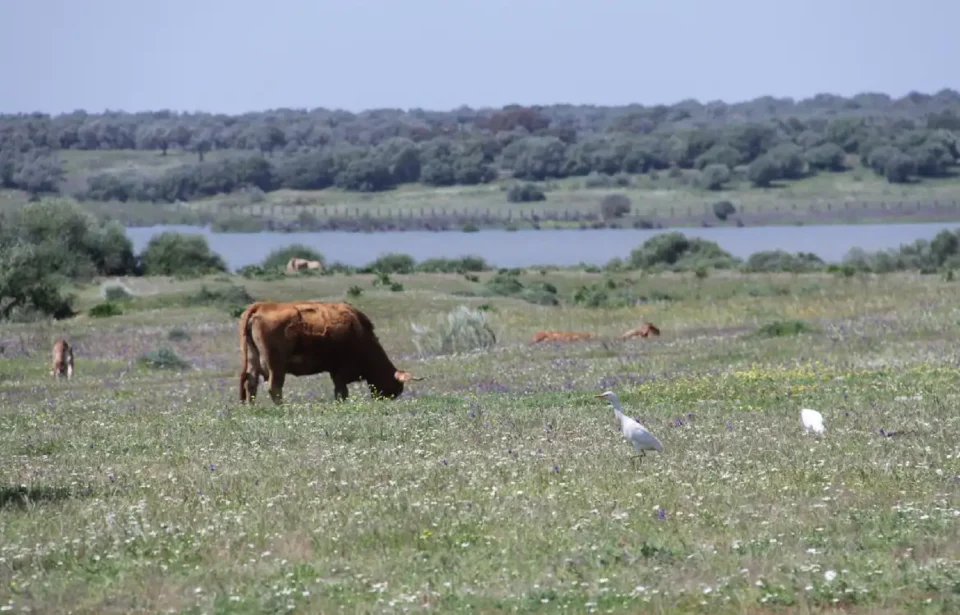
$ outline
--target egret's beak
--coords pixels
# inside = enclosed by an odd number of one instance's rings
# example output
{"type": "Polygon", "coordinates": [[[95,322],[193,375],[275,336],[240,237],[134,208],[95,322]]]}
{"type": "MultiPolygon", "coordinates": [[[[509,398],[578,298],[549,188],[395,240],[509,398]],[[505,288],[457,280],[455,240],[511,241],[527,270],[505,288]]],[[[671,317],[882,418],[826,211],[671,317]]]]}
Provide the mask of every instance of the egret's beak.
{"type": "Polygon", "coordinates": [[[602,394],[599,394],[594,396],[596,398],[603,398],[606,397],[602,394]]]}

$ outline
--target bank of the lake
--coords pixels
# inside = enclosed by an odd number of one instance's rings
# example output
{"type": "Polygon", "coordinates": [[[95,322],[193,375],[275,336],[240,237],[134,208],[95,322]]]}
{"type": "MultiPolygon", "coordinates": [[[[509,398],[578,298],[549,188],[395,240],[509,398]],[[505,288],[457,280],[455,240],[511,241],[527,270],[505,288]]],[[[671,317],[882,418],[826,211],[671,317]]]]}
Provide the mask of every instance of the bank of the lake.
{"type": "Polygon", "coordinates": [[[857,247],[871,251],[892,248],[921,239],[932,239],[940,230],[957,228],[960,223],[943,223],[703,228],[698,227],[663,230],[623,229],[484,231],[469,233],[436,233],[423,231],[383,232],[364,234],[333,232],[299,233],[214,233],[209,228],[186,226],[131,227],[126,230],[137,251],[141,251],[153,236],[167,230],[204,235],[213,250],[222,255],[231,269],[261,262],[272,250],[294,243],[305,244],[323,253],[327,259],[360,267],[386,252],[406,253],[419,260],[435,257],[451,258],[469,254],[481,256],[493,265],[504,267],[516,267],[546,264],[569,266],[581,263],[601,265],[616,257],[626,258],[631,250],[655,235],[673,231],[714,241],[735,256],[745,258],[757,251],[781,249],[791,252],[813,252],[828,262],[837,262],[852,248],[857,247]]]}

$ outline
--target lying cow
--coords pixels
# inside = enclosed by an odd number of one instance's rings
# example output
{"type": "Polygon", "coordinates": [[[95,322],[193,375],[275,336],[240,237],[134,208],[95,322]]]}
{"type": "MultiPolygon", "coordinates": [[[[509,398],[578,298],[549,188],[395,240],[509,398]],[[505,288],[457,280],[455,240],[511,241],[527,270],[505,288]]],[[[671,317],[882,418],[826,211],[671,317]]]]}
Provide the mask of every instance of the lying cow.
{"type": "Polygon", "coordinates": [[[286,375],[302,376],[329,372],[334,385],[336,400],[347,399],[349,383],[365,380],[373,396],[395,398],[401,394],[406,382],[423,380],[396,368],[388,357],[374,332],[374,325],[364,313],[348,303],[303,302],[254,302],[242,313],[239,320],[240,343],[242,359],[239,393],[241,402],[254,400],[261,375],[269,382],[269,395],[276,405],[282,403],[282,390],[286,375]]]}
{"type": "Polygon", "coordinates": [[[60,339],[53,345],[52,356],[52,368],[50,374],[59,379],[65,374],[68,380],[72,378],[74,371],[74,360],[73,351],[69,343],[65,339],[60,339]]]}
{"type": "Polygon", "coordinates": [[[645,324],[638,328],[630,330],[621,335],[621,339],[626,339],[634,337],[643,337],[660,336],[660,331],[652,322],[646,322],[645,324]]]}
{"type": "Polygon", "coordinates": [[[593,338],[593,334],[585,332],[546,331],[539,331],[534,336],[531,343],[550,342],[566,342],[590,339],[593,338]]]}
{"type": "Polygon", "coordinates": [[[296,272],[305,269],[322,269],[322,265],[320,261],[303,259],[294,257],[289,260],[286,267],[287,272],[296,272]]]}

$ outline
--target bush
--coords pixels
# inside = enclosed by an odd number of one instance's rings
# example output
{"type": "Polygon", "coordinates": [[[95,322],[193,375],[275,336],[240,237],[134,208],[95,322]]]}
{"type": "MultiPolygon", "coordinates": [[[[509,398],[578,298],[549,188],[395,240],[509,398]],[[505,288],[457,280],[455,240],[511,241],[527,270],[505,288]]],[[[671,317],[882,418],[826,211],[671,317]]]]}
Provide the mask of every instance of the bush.
{"type": "Polygon", "coordinates": [[[106,301],[98,304],[88,310],[88,316],[96,318],[102,318],[122,315],[124,310],[118,305],[110,301],[106,301]]]}
{"type": "Polygon", "coordinates": [[[768,155],[763,155],[752,162],[747,169],[747,178],[757,187],[768,187],[774,181],[781,178],[780,169],[780,165],[768,155]]]}
{"type": "Polygon", "coordinates": [[[322,254],[303,244],[296,243],[271,251],[259,265],[265,270],[269,270],[284,269],[291,258],[299,258],[318,261],[322,264],[325,264],[325,259],[322,254]]]}
{"type": "Polygon", "coordinates": [[[459,258],[447,259],[449,258],[432,258],[424,260],[417,264],[416,270],[420,272],[431,273],[448,273],[479,272],[489,270],[491,266],[480,256],[467,255],[459,258]]]}
{"type": "Polygon", "coordinates": [[[175,327],[168,332],[167,337],[168,340],[177,342],[182,341],[189,341],[191,337],[188,332],[181,328],[175,327]]]}
{"type": "Polygon", "coordinates": [[[446,314],[431,325],[411,324],[413,332],[413,342],[420,354],[435,354],[442,355],[460,353],[489,348],[496,344],[496,335],[489,323],[486,311],[473,309],[462,305],[446,314]]]}
{"type": "Polygon", "coordinates": [[[806,272],[824,269],[825,263],[818,255],[811,253],[799,252],[794,255],[779,249],[778,250],[762,251],[751,254],[744,266],[744,270],[750,272],[806,272]]]}
{"type": "Polygon", "coordinates": [[[731,180],[731,175],[730,168],[724,164],[709,164],[703,170],[699,182],[702,188],[713,191],[721,190],[723,185],[731,180]]]}
{"type": "Polygon", "coordinates": [[[210,289],[204,284],[199,290],[186,296],[186,306],[210,306],[225,310],[232,314],[239,308],[241,311],[256,300],[251,296],[243,286],[233,285],[223,288],[210,289]]]}
{"type": "Polygon", "coordinates": [[[805,158],[808,165],[813,169],[839,172],[845,170],[845,152],[840,146],[832,142],[828,142],[814,147],[808,150],[805,154],[805,158]]]}
{"type": "Polygon", "coordinates": [[[109,286],[104,287],[104,297],[106,301],[113,302],[126,301],[132,299],[133,295],[124,285],[114,284],[109,286]]]}
{"type": "Polygon", "coordinates": [[[769,323],[760,327],[757,331],[757,335],[769,338],[791,336],[815,332],[816,328],[802,320],[791,319],[789,320],[780,320],[769,323]]]}
{"type": "Polygon", "coordinates": [[[714,213],[717,218],[722,221],[725,221],[729,215],[736,213],[736,209],[730,201],[724,200],[713,203],[712,208],[714,213]]]}
{"type": "Polygon", "coordinates": [[[161,348],[142,354],[137,361],[142,366],[153,369],[176,370],[186,370],[191,368],[190,363],[182,358],[172,349],[168,347],[161,347],[161,348]]]}
{"type": "Polygon", "coordinates": [[[33,246],[35,256],[43,262],[43,268],[50,274],[56,274],[75,279],[89,279],[96,275],[114,276],[136,274],[137,270],[132,243],[126,235],[123,226],[114,222],[102,225],[90,214],[84,211],[74,202],[64,199],[46,199],[30,203],[3,221],[5,233],[11,241],[19,240],[33,246]]]}
{"type": "Polygon", "coordinates": [[[408,254],[396,253],[387,253],[381,255],[364,268],[370,271],[391,274],[407,274],[412,273],[415,269],[416,264],[414,258],[408,254]]]}
{"type": "Polygon", "coordinates": [[[65,318],[74,315],[72,305],[74,297],[62,293],[64,276],[49,269],[50,260],[40,253],[36,245],[29,243],[18,237],[0,219],[0,320],[31,318],[37,315],[58,318],[65,318]]]}
{"type": "Polygon", "coordinates": [[[172,231],[166,231],[153,237],[140,256],[144,275],[193,276],[200,276],[218,272],[226,272],[227,268],[222,258],[211,251],[204,236],[193,234],[184,234],[172,231]]]}
{"type": "Polygon", "coordinates": [[[620,218],[630,213],[631,209],[631,203],[630,198],[623,194],[617,193],[607,195],[601,200],[600,207],[600,211],[601,215],[604,220],[610,220],[620,218]]]}
{"type": "Polygon", "coordinates": [[[546,200],[546,194],[533,183],[526,183],[522,184],[514,184],[508,189],[506,197],[508,202],[514,203],[537,202],[546,200]]]}
{"type": "Polygon", "coordinates": [[[671,232],[654,236],[632,251],[630,257],[631,268],[646,269],[657,267],[666,267],[678,270],[691,269],[701,266],[720,268],[728,268],[739,264],[739,260],[721,248],[715,242],[698,238],[688,238],[679,232],[671,232]]]}

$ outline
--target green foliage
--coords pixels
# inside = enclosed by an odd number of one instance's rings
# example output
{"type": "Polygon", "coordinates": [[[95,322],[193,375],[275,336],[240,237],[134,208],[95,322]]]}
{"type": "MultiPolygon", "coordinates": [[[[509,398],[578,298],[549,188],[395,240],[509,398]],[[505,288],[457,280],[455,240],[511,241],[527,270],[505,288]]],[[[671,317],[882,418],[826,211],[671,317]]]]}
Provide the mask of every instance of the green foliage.
{"type": "Polygon", "coordinates": [[[166,231],[151,238],[140,257],[144,275],[191,276],[198,276],[227,271],[226,265],[221,257],[211,251],[205,237],[195,234],[184,234],[172,231],[166,231]]]}
{"type": "Polygon", "coordinates": [[[97,304],[88,310],[88,316],[96,318],[104,318],[122,315],[123,311],[119,305],[111,301],[106,301],[97,304]]]}
{"type": "Polygon", "coordinates": [[[150,369],[165,370],[175,370],[179,371],[191,369],[190,363],[178,355],[172,348],[164,346],[141,355],[136,362],[142,366],[150,369]]]}
{"type": "Polygon", "coordinates": [[[631,202],[628,196],[620,193],[606,195],[601,201],[600,206],[600,212],[603,219],[606,220],[618,219],[630,213],[631,207],[631,202]]]}
{"type": "Polygon", "coordinates": [[[805,152],[804,157],[807,163],[812,169],[826,171],[840,172],[846,170],[845,161],[845,153],[842,147],[835,143],[827,142],[813,147],[805,152]]]}
{"type": "Polygon", "coordinates": [[[513,184],[507,191],[506,197],[508,202],[515,203],[537,202],[546,200],[546,194],[533,183],[526,183],[522,184],[513,184]]]}
{"type": "Polygon", "coordinates": [[[0,217],[0,321],[32,319],[36,316],[51,316],[58,319],[74,315],[72,305],[74,298],[70,295],[65,295],[62,290],[65,282],[65,276],[57,271],[51,263],[50,252],[18,236],[15,229],[7,225],[7,221],[0,217]]]}
{"type": "Polygon", "coordinates": [[[167,340],[177,342],[186,341],[190,341],[191,337],[189,333],[185,330],[179,327],[174,327],[168,331],[167,336],[167,340]]]}
{"type": "Polygon", "coordinates": [[[684,270],[704,266],[718,268],[729,268],[738,265],[740,261],[724,250],[715,242],[699,238],[688,238],[679,232],[671,232],[657,235],[649,239],[641,246],[632,251],[630,257],[631,268],[644,269],[663,267],[684,270]]]}
{"type": "Polygon", "coordinates": [[[232,285],[222,288],[209,288],[203,284],[200,289],[186,296],[186,306],[209,306],[218,308],[234,314],[239,307],[241,311],[256,299],[249,294],[244,286],[232,285]]]}
{"type": "Polygon", "coordinates": [[[761,326],[756,332],[758,336],[770,338],[793,336],[804,334],[813,333],[818,330],[808,323],[802,320],[792,319],[774,321],[761,326]]]}
{"type": "Polygon", "coordinates": [[[390,274],[407,274],[412,273],[415,269],[416,264],[414,258],[408,254],[396,253],[386,253],[381,255],[365,267],[368,271],[390,274]]]}
{"type": "Polygon", "coordinates": [[[419,354],[447,355],[491,348],[496,344],[497,337],[489,321],[488,312],[461,305],[429,324],[410,324],[413,331],[413,342],[419,354]]]}
{"type": "Polygon", "coordinates": [[[247,265],[237,270],[237,274],[238,274],[245,278],[250,279],[272,280],[281,279],[284,275],[282,271],[276,268],[266,269],[260,265],[247,265]]]}
{"type": "Polygon", "coordinates": [[[736,213],[736,208],[730,201],[724,200],[713,203],[712,208],[714,214],[719,220],[724,221],[732,214],[736,213]]]}
{"type": "Polygon", "coordinates": [[[780,171],[780,166],[770,155],[763,155],[752,162],[749,166],[747,172],[747,178],[757,187],[768,187],[776,180],[781,178],[780,171]]]}
{"type": "Polygon", "coordinates": [[[608,278],[601,282],[584,285],[577,289],[571,299],[574,305],[590,308],[616,308],[631,307],[652,301],[670,301],[674,299],[670,294],[655,290],[647,294],[639,293],[635,282],[629,279],[617,280],[613,278],[608,278]]]}
{"type": "Polygon", "coordinates": [[[110,302],[116,302],[127,301],[133,298],[133,294],[124,286],[119,284],[114,284],[104,287],[104,298],[110,302]]]}
{"type": "Polygon", "coordinates": [[[360,297],[363,293],[362,288],[357,285],[353,285],[348,288],[347,292],[347,296],[351,298],[355,298],[360,297]]]}
{"type": "Polygon", "coordinates": [[[269,253],[260,264],[260,267],[265,270],[285,269],[287,264],[291,258],[300,258],[313,261],[318,261],[322,264],[325,264],[325,259],[323,255],[312,248],[303,244],[295,243],[274,250],[269,253]]]}
{"type": "Polygon", "coordinates": [[[451,273],[474,272],[488,271],[490,268],[489,264],[481,256],[468,255],[458,258],[432,258],[422,261],[416,265],[417,272],[436,273],[451,273]]]}
{"type": "Polygon", "coordinates": [[[823,269],[825,264],[821,258],[812,253],[800,252],[792,254],[780,249],[768,251],[762,251],[751,254],[744,266],[744,271],[755,272],[805,272],[823,269]]]}
{"type": "Polygon", "coordinates": [[[699,180],[699,182],[702,188],[713,191],[721,190],[725,184],[731,180],[731,175],[730,168],[724,164],[714,163],[716,164],[710,164],[703,168],[699,180]]]}

